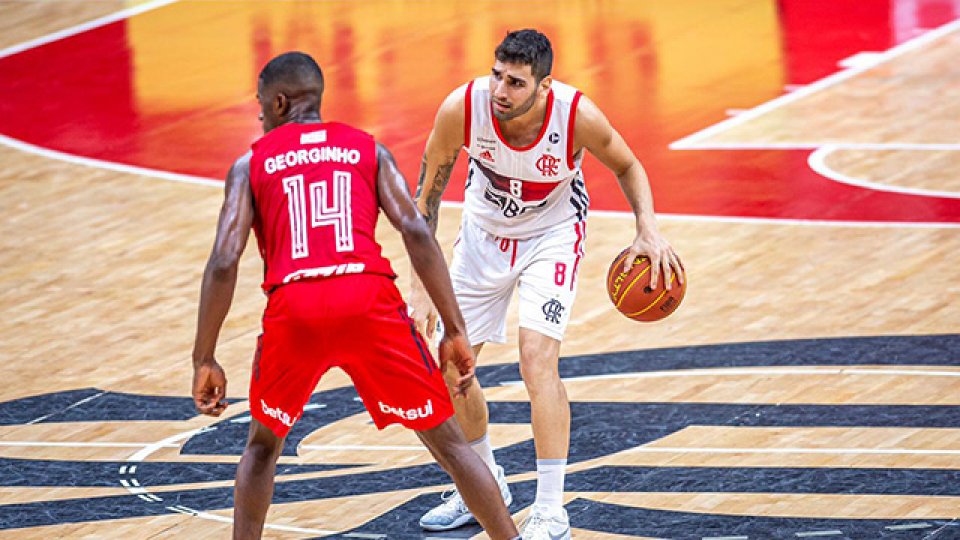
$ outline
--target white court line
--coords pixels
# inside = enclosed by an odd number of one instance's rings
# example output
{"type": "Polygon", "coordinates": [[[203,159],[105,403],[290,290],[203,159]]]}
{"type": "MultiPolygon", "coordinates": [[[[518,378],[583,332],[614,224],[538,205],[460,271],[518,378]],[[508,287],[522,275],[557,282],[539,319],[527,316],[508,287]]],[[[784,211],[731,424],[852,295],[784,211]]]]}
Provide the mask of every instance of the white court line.
{"type": "MultiPolygon", "coordinates": [[[[0,134],[0,144],[18,150],[48,158],[80,165],[127,173],[147,176],[165,180],[218,187],[224,186],[221,181],[203,177],[168,172],[155,169],[127,165],[56,151],[31,144],[0,134]]],[[[102,17],[16,45],[0,50],[0,58],[6,57],[119,21],[140,14],[172,4],[179,0],[155,0],[102,17]]]]}
{"type": "Polygon", "coordinates": [[[427,451],[426,447],[421,445],[409,446],[373,445],[300,445],[299,449],[322,451],[427,451]]]}
{"type": "MultiPolygon", "coordinates": [[[[225,523],[233,523],[233,519],[229,517],[219,515],[195,510],[182,505],[165,507],[169,510],[196,517],[203,519],[225,523]]],[[[337,534],[342,531],[303,528],[283,525],[270,524],[266,524],[265,528],[282,531],[313,535],[314,534],[337,534]]]]}
{"type": "Polygon", "coordinates": [[[25,425],[32,425],[43,421],[53,416],[70,410],[78,406],[100,397],[107,393],[106,391],[102,391],[96,394],[86,397],[62,409],[34,419],[26,423],[25,425]]]}
{"type": "Polygon", "coordinates": [[[171,181],[223,188],[225,182],[203,177],[169,172],[148,168],[128,165],[74,155],[45,148],[28,143],[0,134],[0,144],[15,149],[56,160],[86,166],[125,173],[141,175],[171,181]]]}
{"type": "MultiPolygon", "coordinates": [[[[187,439],[200,432],[205,430],[205,428],[199,428],[176,434],[151,444],[146,445],[140,450],[127,458],[127,462],[141,462],[147,457],[162,448],[169,447],[179,447],[179,441],[187,439]]],[[[131,472],[132,475],[132,467],[131,472]]]]}
{"type": "Polygon", "coordinates": [[[109,24],[152,10],[171,4],[178,0],[154,0],[137,6],[129,8],[83,23],[58,31],[15,45],[0,50],[0,59],[5,57],[31,49],[109,24]]]}
{"type": "MultiPolygon", "coordinates": [[[[680,222],[719,223],[731,223],[751,225],[779,225],[821,227],[878,228],[906,228],[910,229],[943,228],[949,229],[960,228],[960,223],[952,222],[914,222],[892,221],[856,221],[834,220],[817,220],[782,218],[743,217],[735,216],[716,216],[681,214],[656,213],[658,220],[680,222]]],[[[629,212],[615,211],[590,210],[588,215],[624,219],[634,219],[633,214],[629,212]]]]}
{"type": "MultiPolygon", "coordinates": [[[[714,377],[756,375],[859,375],[884,375],[938,377],[960,377],[960,371],[880,369],[844,368],[786,368],[733,368],[699,369],[622,373],[561,378],[566,382],[623,379],[646,379],[688,377],[714,377]]],[[[523,381],[503,381],[499,385],[506,386],[522,385],[523,381]]]]}
{"type": "Polygon", "coordinates": [[[885,51],[877,54],[875,63],[855,67],[840,71],[796,90],[759,105],[747,111],[696,132],[670,144],[670,148],[675,150],[690,149],[700,149],[699,142],[720,132],[745,123],[773,110],[847,80],[879,65],[938,39],[960,28],[960,18],[885,51]]]}
{"type": "MultiPolygon", "coordinates": [[[[69,163],[177,182],[221,188],[224,184],[220,180],[121,164],[61,152],[37,146],[0,134],[0,144],[22,151],[69,163]]],[[[960,228],[960,224],[939,222],[861,222],[857,221],[762,218],[731,216],[709,216],[659,213],[658,218],[673,221],[715,223],[737,223],[759,225],[775,224],[808,226],[886,228],[960,228]]],[[[158,0],[58,32],[30,41],[0,51],[0,58],[113,22],[137,14],[173,3],[178,0],[158,0]]],[[[588,214],[621,219],[634,219],[632,212],[592,210],[588,214]]],[[[445,208],[463,208],[463,202],[444,201],[440,204],[445,208]]],[[[741,118],[751,111],[746,111],[735,118],[741,118]]],[[[716,148],[730,148],[743,146],[719,146],[716,148]]],[[[772,148],[777,146],[767,145],[758,147],[772,148]]],[[[796,146],[785,146],[782,148],[796,148],[796,146]]]]}
{"type": "MultiPolygon", "coordinates": [[[[808,156],[808,164],[812,170],[824,177],[837,182],[878,191],[914,195],[947,198],[960,198],[960,192],[935,190],[905,187],[878,183],[849,176],[839,172],[827,165],[826,160],[829,155],[841,148],[833,145],[829,145],[818,148],[808,156]]],[[[956,150],[960,150],[960,145],[955,145],[956,150]]]]}
{"type": "MultiPolygon", "coordinates": [[[[130,462],[142,462],[152,454],[159,449],[189,438],[201,432],[209,431],[209,427],[202,427],[171,436],[146,446],[126,459],[130,462]]],[[[202,519],[228,523],[233,523],[232,518],[193,509],[182,505],[165,507],[170,510],[202,519]]],[[[264,528],[268,529],[314,535],[336,534],[340,532],[320,529],[312,529],[265,523],[264,528]]],[[[142,487],[127,487],[128,491],[133,494],[145,494],[149,496],[155,496],[142,487]]],[[[131,467],[131,475],[135,467],[131,467]]]]}
{"type": "Polygon", "coordinates": [[[936,450],[893,448],[884,449],[864,448],[748,448],[726,447],[665,447],[643,446],[625,450],[624,453],[643,453],[647,454],[662,453],[696,453],[719,454],[830,454],[853,455],[937,455],[960,456],[960,450],[936,450]]]}
{"type": "Polygon", "coordinates": [[[885,529],[894,531],[905,530],[919,529],[932,527],[933,526],[925,522],[921,522],[921,523],[898,525],[884,527],[885,529]]]}
{"type": "Polygon", "coordinates": [[[948,143],[918,143],[902,142],[880,143],[831,142],[789,141],[780,141],[778,142],[710,142],[697,145],[696,150],[814,150],[826,146],[834,146],[835,148],[873,150],[906,150],[929,151],[960,151],[960,144],[948,143]]]}
{"type": "Polygon", "coordinates": [[[141,448],[158,446],[157,448],[179,448],[178,444],[163,444],[159,446],[155,443],[125,442],[72,442],[66,441],[56,442],[34,441],[0,441],[0,446],[5,447],[71,447],[82,448],[86,447],[97,448],[141,448]]]}

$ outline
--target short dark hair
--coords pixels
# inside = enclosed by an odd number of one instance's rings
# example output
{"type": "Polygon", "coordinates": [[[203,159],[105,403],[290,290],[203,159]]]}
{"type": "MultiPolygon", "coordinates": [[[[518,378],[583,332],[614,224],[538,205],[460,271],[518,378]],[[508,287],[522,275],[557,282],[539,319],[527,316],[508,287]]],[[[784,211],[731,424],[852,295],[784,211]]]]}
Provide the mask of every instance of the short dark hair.
{"type": "Polygon", "coordinates": [[[321,94],[323,90],[324,82],[322,70],[314,59],[306,53],[294,51],[281,54],[268,62],[261,71],[259,77],[264,86],[281,83],[289,87],[305,87],[318,86],[321,94]]]}
{"type": "Polygon", "coordinates": [[[553,54],[550,41],[545,35],[534,29],[523,29],[517,31],[509,32],[495,50],[495,58],[499,61],[531,66],[531,71],[537,82],[538,82],[551,73],[552,68],[553,54]]]}

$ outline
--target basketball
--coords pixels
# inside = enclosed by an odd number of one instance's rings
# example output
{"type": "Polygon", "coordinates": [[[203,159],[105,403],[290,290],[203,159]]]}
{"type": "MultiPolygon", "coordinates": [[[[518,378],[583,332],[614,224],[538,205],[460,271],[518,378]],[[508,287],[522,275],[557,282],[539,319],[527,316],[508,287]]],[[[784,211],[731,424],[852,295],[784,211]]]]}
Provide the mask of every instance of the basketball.
{"type": "Polygon", "coordinates": [[[686,278],[684,274],[684,283],[680,283],[676,274],[671,277],[671,290],[666,291],[662,274],[656,289],[650,288],[650,260],[646,257],[637,257],[628,272],[623,272],[623,266],[628,250],[624,249],[613,261],[608,271],[606,284],[609,297],[618,311],[630,319],[643,322],[651,322],[660,320],[673,313],[680,304],[684,296],[686,287],[686,278]]]}

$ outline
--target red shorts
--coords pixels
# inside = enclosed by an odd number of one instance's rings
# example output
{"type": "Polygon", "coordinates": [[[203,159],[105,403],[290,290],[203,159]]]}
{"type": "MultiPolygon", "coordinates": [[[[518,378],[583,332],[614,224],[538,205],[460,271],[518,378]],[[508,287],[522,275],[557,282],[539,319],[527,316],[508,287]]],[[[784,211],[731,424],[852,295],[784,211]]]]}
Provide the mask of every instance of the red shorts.
{"type": "Polygon", "coordinates": [[[392,279],[374,274],[356,274],[287,284],[276,289],[270,295],[263,319],[263,329],[253,367],[249,394],[251,415],[280,437],[285,437],[302,412],[322,375],[331,367],[340,367],[350,376],[367,410],[380,430],[394,422],[415,430],[432,429],[453,415],[452,403],[443,377],[424,340],[407,314],[407,309],[392,279]]]}

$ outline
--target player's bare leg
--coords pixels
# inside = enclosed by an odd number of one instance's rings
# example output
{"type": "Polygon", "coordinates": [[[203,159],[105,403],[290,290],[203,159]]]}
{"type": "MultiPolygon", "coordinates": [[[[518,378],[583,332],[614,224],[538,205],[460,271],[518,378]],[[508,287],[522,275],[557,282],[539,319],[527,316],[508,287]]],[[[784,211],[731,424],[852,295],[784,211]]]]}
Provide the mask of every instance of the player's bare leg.
{"type": "Polygon", "coordinates": [[[462,432],[454,419],[450,418],[434,429],[416,432],[437,461],[452,477],[461,496],[473,515],[493,540],[516,538],[518,534],[516,527],[500,496],[500,488],[486,465],[467,443],[462,432]]]}
{"type": "MultiPolygon", "coordinates": [[[[489,415],[486,401],[482,389],[479,384],[473,384],[467,391],[465,397],[459,397],[452,399],[457,420],[467,441],[475,441],[485,436],[488,428],[489,415]]],[[[450,363],[444,375],[450,387],[460,376],[456,366],[450,363]]],[[[473,346],[474,355],[478,358],[484,344],[482,343],[473,346]]]]}
{"type": "Polygon", "coordinates": [[[266,514],[271,502],[274,488],[274,479],[277,459],[282,451],[284,440],[278,437],[268,428],[255,419],[252,418],[247,445],[238,466],[234,498],[235,502],[233,540],[261,539],[266,514]]]}
{"type": "MultiPolygon", "coordinates": [[[[487,435],[488,419],[487,403],[479,384],[472,384],[464,397],[456,397],[452,399],[456,415],[455,420],[451,419],[460,429],[470,449],[486,466],[493,475],[503,502],[507,507],[513,502],[503,469],[496,464],[491,445],[487,435]]],[[[461,495],[459,482],[458,491],[445,498],[443,502],[423,515],[420,520],[420,526],[429,531],[443,531],[457,528],[476,520],[465,503],[467,498],[461,495]]],[[[450,387],[459,375],[454,365],[448,365],[445,377],[450,387]]],[[[478,355],[484,344],[473,345],[474,354],[478,355]]]]}
{"type": "Polygon", "coordinates": [[[531,402],[531,420],[538,459],[566,459],[569,450],[570,412],[569,402],[564,385],[559,376],[558,365],[560,341],[526,328],[521,328],[519,332],[520,358],[520,371],[531,402]]]}
{"type": "Polygon", "coordinates": [[[570,412],[568,397],[558,369],[560,342],[528,328],[521,328],[519,333],[520,353],[520,371],[531,402],[531,420],[537,457],[537,492],[536,499],[523,528],[523,539],[570,538],[570,528],[568,516],[563,507],[563,487],[567,457],[569,452],[570,412]]]}

